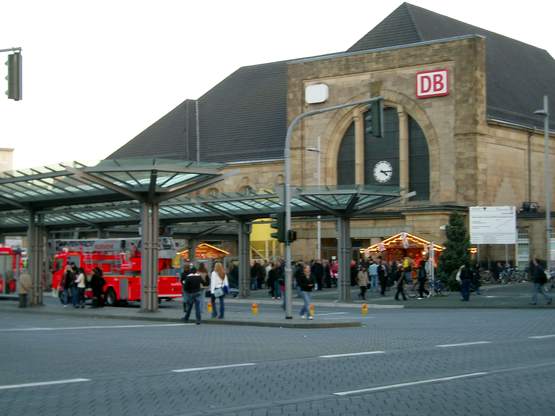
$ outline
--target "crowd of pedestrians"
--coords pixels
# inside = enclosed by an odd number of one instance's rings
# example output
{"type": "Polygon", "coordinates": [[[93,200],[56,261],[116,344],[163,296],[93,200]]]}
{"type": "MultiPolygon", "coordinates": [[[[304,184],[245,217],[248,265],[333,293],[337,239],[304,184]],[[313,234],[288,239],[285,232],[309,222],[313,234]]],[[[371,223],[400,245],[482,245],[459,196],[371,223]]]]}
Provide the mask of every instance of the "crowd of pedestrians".
{"type": "Polygon", "coordinates": [[[230,292],[230,285],[228,277],[224,267],[221,262],[216,262],[210,275],[204,263],[201,263],[197,269],[196,267],[186,264],[181,275],[181,280],[183,291],[183,305],[184,315],[182,319],[186,322],[189,320],[191,312],[194,306],[195,312],[196,324],[200,325],[202,317],[202,311],[204,307],[204,299],[209,297],[212,309],[211,318],[224,319],[225,307],[224,297],[230,292]]]}
{"type": "Polygon", "coordinates": [[[85,308],[85,290],[90,289],[92,293],[92,303],[91,307],[95,308],[104,306],[104,296],[103,287],[105,283],[102,270],[98,267],[93,268],[91,275],[87,276],[83,268],[78,267],[73,263],[69,263],[65,269],[63,278],[60,284],[61,295],[60,300],[64,307],[68,307],[71,304],[75,309],[85,308]]]}

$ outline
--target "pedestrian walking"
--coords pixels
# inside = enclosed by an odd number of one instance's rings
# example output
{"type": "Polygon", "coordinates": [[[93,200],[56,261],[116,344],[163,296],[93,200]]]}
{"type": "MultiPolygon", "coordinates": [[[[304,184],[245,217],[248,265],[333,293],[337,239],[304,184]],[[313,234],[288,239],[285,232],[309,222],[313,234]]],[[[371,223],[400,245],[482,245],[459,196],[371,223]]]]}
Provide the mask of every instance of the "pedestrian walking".
{"type": "Polygon", "coordinates": [[[323,290],[324,284],[324,268],[322,264],[320,259],[316,259],[313,263],[311,267],[311,272],[315,279],[316,289],[316,290],[320,291],[323,290]]]}
{"type": "Polygon", "coordinates": [[[183,283],[183,290],[185,294],[186,311],[183,319],[186,323],[188,321],[193,307],[195,308],[196,324],[200,326],[201,320],[201,295],[202,277],[197,271],[195,267],[191,267],[189,274],[186,275],[182,281],[183,283]]]}
{"type": "Polygon", "coordinates": [[[210,280],[210,286],[212,309],[212,318],[224,319],[225,306],[224,305],[224,298],[226,294],[229,290],[229,285],[228,278],[225,272],[225,270],[221,262],[217,262],[214,267],[214,270],[211,275],[210,280]],[[219,299],[219,315],[216,305],[216,299],[219,299]]]}
{"type": "Polygon", "coordinates": [[[404,285],[406,280],[404,272],[401,264],[398,264],[396,270],[396,280],[397,288],[395,296],[395,300],[398,301],[399,299],[399,295],[402,295],[403,300],[406,301],[407,299],[404,289],[404,285]]]}
{"type": "Polygon", "coordinates": [[[73,303],[74,308],[85,308],[85,298],[86,278],[85,273],[83,268],[78,268],[76,278],[75,277],[76,298],[73,303]]]}
{"type": "Polygon", "coordinates": [[[312,320],[314,318],[310,313],[309,309],[311,300],[310,298],[310,294],[313,290],[315,281],[311,274],[310,265],[305,265],[300,271],[296,273],[296,278],[297,284],[300,289],[300,293],[302,297],[303,301],[303,306],[300,311],[301,318],[306,319],[312,320]]]}
{"type": "Polygon", "coordinates": [[[385,294],[387,287],[387,270],[386,266],[380,256],[378,260],[378,279],[380,286],[380,292],[381,296],[385,296],[385,294]]]}
{"type": "Polygon", "coordinates": [[[366,300],[366,293],[369,282],[368,270],[363,266],[361,266],[359,272],[358,270],[357,279],[357,283],[360,289],[359,298],[359,299],[364,300],[366,300]]]}
{"type": "Polygon", "coordinates": [[[419,295],[418,299],[423,299],[424,295],[429,296],[430,292],[424,288],[427,280],[427,274],[424,260],[422,260],[418,269],[417,273],[418,285],[419,283],[418,289],[419,295]]]}
{"type": "Polygon", "coordinates": [[[480,266],[476,264],[472,267],[471,272],[471,289],[473,289],[476,295],[481,295],[481,291],[480,290],[481,285],[480,266]]]}
{"type": "Polygon", "coordinates": [[[372,258],[368,267],[368,271],[370,282],[370,287],[372,291],[376,291],[377,290],[378,282],[378,265],[372,258]]]}
{"type": "Polygon", "coordinates": [[[64,277],[62,280],[62,301],[63,306],[66,307],[69,303],[71,297],[75,279],[75,275],[71,266],[72,265],[67,265],[64,273],[64,277]]]}
{"type": "Polygon", "coordinates": [[[92,272],[91,281],[91,288],[93,293],[93,297],[92,308],[103,307],[104,303],[103,292],[103,287],[105,283],[105,279],[103,277],[103,272],[99,267],[95,267],[92,272]]]}
{"type": "Polygon", "coordinates": [[[200,301],[201,307],[204,311],[204,302],[206,297],[210,298],[210,280],[209,273],[204,263],[200,263],[197,271],[200,276],[202,280],[201,287],[201,292],[200,301]]]}
{"type": "Polygon", "coordinates": [[[469,301],[470,294],[470,290],[472,278],[472,274],[471,270],[467,267],[468,266],[464,264],[460,266],[460,267],[457,273],[456,278],[459,282],[461,286],[461,291],[462,301],[469,301]]]}
{"type": "Polygon", "coordinates": [[[23,269],[20,275],[19,280],[18,295],[19,293],[19,308],[23,308],[27,307],[28,299],[28,294],[31,290],[32,286],[32,280],[30,275],[27,270],[28,269],[23,269]]]}
{"type": "Polygon", "coordinates": [[[183,309],[184,314],[186,313],[187,307],[187,296],[185,290],[185,284],[186,278],[190,273],[191,269],[191,265],[187,263],[183,265],[183,271],[182,271],[180,280],[181,280],[182,289],[183,309]]]}
{"type": "Polygon", "coordinates": [[[545,270],[542,266],[540,262],[537,258],[533,258],[533,259],[530,263],[530,272],[532,276],[534,288],[533,286],[532,306],[537,304],[537,298],[538,294],[542,294],[544,297],[548,305],[552,303],[552,297],[544,291],[544,286],[547,282],[547,276],[545,270]]]}

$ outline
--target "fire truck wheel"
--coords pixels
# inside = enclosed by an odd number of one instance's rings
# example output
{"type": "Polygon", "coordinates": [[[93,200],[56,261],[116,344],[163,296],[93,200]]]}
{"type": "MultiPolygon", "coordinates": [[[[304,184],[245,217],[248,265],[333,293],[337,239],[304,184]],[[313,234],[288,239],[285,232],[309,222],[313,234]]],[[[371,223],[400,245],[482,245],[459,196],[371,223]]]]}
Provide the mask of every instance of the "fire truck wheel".
{"type": "Polygon", "coordinates": [[[116,306],[117,302],[117,299],[115,291],[111,288],[110,287],[106,293],[106,305],[111,306],[116,306]]]}

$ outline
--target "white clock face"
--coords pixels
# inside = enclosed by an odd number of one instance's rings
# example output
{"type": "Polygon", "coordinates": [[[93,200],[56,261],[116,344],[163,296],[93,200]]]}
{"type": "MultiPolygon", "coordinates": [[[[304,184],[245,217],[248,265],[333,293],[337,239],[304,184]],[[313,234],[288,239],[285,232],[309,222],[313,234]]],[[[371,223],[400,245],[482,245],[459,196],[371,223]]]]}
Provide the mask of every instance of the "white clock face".
{"type": "Polygon", "coordinates": [[[378,161],[374,167],[373,174],[376,181],[382,183],[386,183],[392,179],[393,173],[392,164],[387,161],[378,161]]]}

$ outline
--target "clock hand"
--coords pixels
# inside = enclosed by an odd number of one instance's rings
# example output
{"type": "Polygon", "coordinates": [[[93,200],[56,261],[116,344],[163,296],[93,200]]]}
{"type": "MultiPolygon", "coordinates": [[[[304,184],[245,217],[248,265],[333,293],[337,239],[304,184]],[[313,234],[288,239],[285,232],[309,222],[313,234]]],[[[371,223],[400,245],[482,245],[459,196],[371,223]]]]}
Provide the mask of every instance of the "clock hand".
{"type": "Polygon", "coordinates": [[[392,172],[392,170],[386,170],[388,171],[384,170],[380,170],[380,172],[386,174],[386,175],[392,172]]]}

